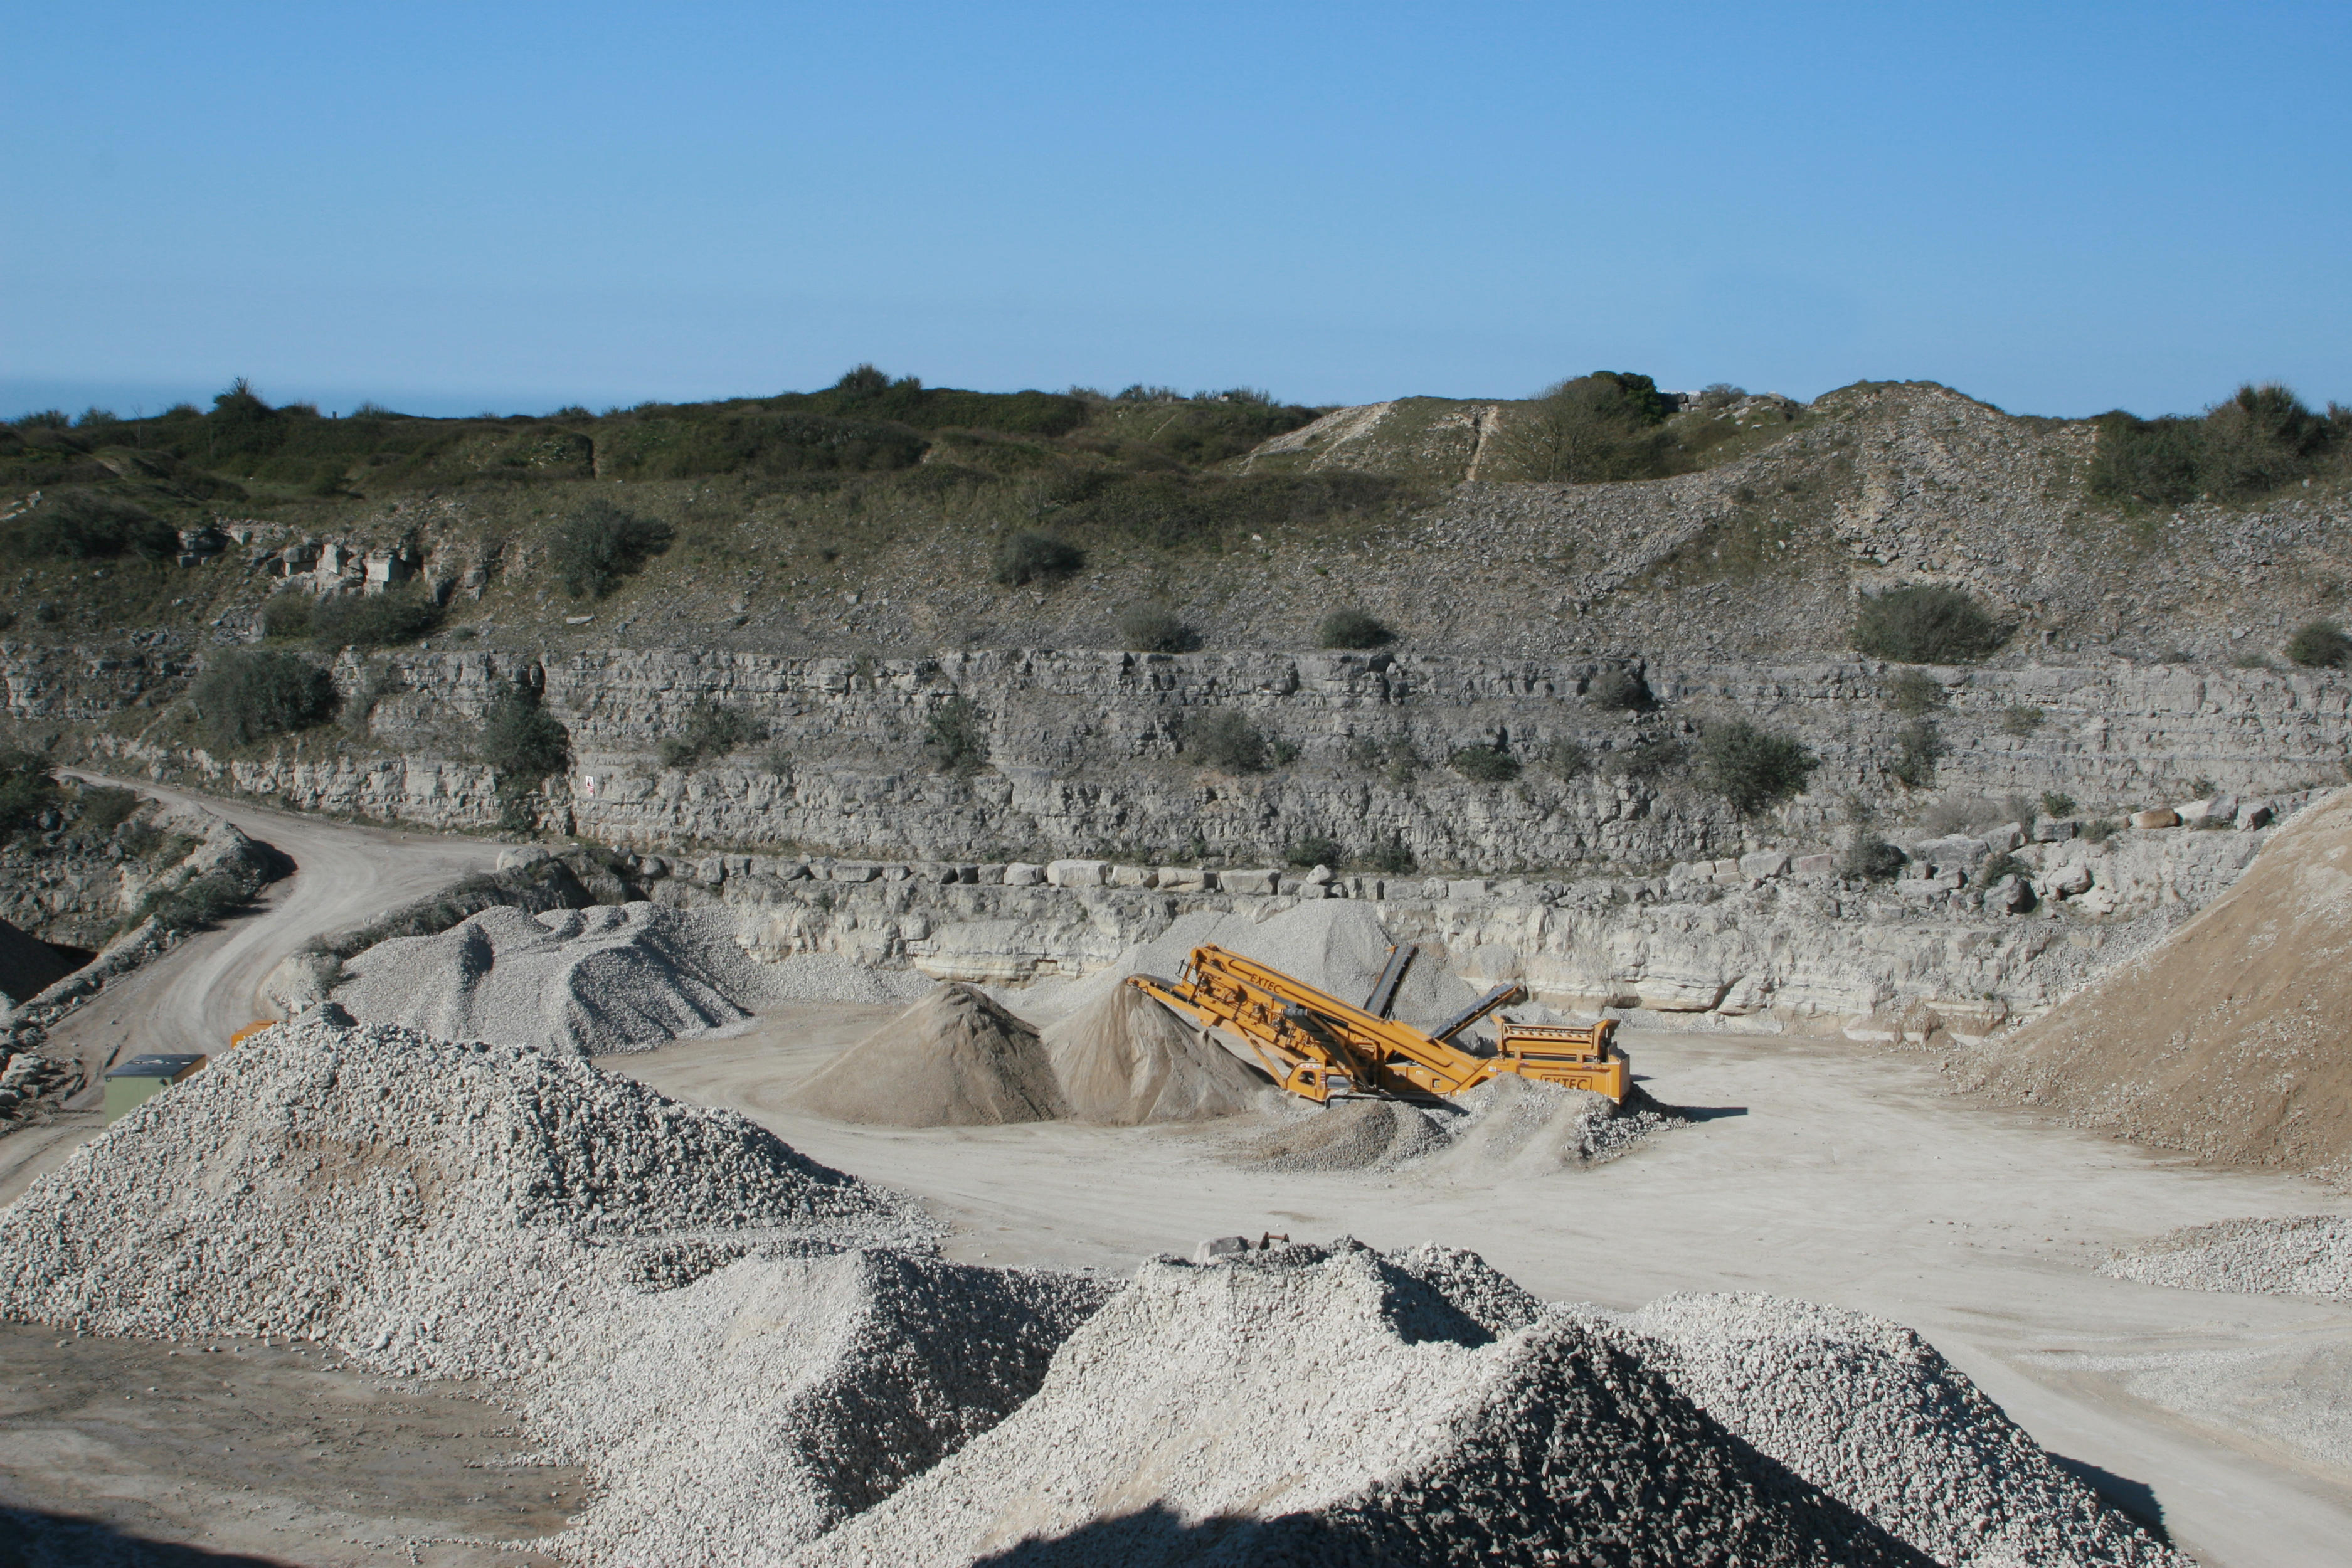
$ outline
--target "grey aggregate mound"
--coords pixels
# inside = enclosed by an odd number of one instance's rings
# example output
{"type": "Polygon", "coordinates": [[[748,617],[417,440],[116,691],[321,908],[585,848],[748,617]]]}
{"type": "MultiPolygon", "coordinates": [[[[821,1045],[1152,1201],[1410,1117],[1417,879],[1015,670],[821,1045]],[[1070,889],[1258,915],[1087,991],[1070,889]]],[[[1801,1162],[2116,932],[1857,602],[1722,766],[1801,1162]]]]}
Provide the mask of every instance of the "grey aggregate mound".
{"type": "Polygon", "coordinates": [[[916,971],[876,969],[835,952],[793,952],[774,963],[760,963],[762,995],[769,1000],[874,1004],[904,1003],[920,999],[934,988],[936,982],[916,971]]]}
{"type": "Polygon", "coordinates": [[[2141,1247],[2120,1250],[2099,1267],[2104,1275],[2182,1289],[2215,1291],[2319,1296],[2352,1303],[2352,1219],[2342,1215],[2315,1215],[2278,1218],[2245,1218],[2176,1229],[2141,1247]]]}
{"type": "Polygon", "coordinates": [[[351,958],[333,996],[362,1022],[400,1025],[437,1037],[558,1049],[585,1056],[646,1048],[743,1021],[756,1004],[773,999],[773,978],[734,941],[732,917],[724,910],[681,911],[638,902],[532,914],[503,905],[484,910],[440,934],[385,941],[351,958]]]}
{"type": "Polygon", "coordinates": [[[2016,1564],[2192,1568],[2190,1560],[2163,1545],[2055,1464],[2040,1447],[1915,1332],[1883,1320],[1762,1294],[1671,1296],[1615,1320],[1645,1363],[1759,1453],[1949,1568],[2013,1568],[2016,1564]]]}
{"type": "MultiPolygon", "coordinates": [[[[1035,1396],[1004,1422],[797,1559],[814,1564],[1023,1564],[1598,1563],[1633,1565],[1924,1564],[1923,1559],[1845,1508],[1753,1455],[1641,1362],[1604,1327],[1552,1314],[1497,1335],[1442,1288],[1487,1270],[1464,1254],[1418,1271],[1345,1240],[1330,1248],[1294,1246],[1207,1266],[1154,1262],[1065,1343],[1035,1396]]],[[[1467,1292],[1490,1312],[1507,1289],[1467,1292]]]]}
{"type": "Polygon", "coordinates": [[[1271,1081],[1134,986],[1121,985],[1045,1029],[1042,1038],[1070,1115],[1081,1120],[1122,1126],[1204,1120],[1247,1111],[1274,1089],[1271,1081]]]}
{"type": "Polygon", "coordinates": [[[814,1073],[792,1096],[793,1105],[839,1121],[904,1127],[987,1126],[1055,1119],[1066,1111],[1051,1062],[1037,1033],[974,986],[950,983],[889,1021],[814,1073]]]}
{"type": "Polygon", "coordinates": [[[1497,1077],[1448,1100],[1339,1100],[1318,1109],[1293,1110],[1289,1124],[1232,1142],[1225,1152],[1232,1161],[1285,1173],[1412,1170],[1417,1175],[1486,1180],[1501,1174],[1529,1176],[1599,1164],[1629,1153],[1649,1136],[1683,1124],[1680,1117],[1637,1089],[1621,1104],[1593,1092],[1527,1079],[1513,1074],[1497,1077]]]}
{"type": "Polygon", "coordinates": [[[575,1058],[550,1053],[441,1042],[404,1029],[298,1021],[252,1037],[185,1082],[132,1111],[0,1211],[0,1314],[128,1335],[268,1334],[324,1340],[385,1370],[451,1376],[517,1375],[648,1283],[677,1283],[761,1248],[795,1252],[929,1237],[932,1226],[914,1202],[814,1163],[737,1112],[685,1105],[575,1058]]]}

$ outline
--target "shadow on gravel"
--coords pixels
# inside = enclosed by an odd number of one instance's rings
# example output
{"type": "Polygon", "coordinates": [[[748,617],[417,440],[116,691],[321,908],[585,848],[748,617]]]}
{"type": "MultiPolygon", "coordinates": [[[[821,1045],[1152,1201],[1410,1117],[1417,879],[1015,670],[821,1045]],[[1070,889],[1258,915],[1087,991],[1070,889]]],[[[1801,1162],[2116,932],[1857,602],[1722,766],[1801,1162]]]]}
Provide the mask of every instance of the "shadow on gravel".
{"type": "Polygon", "coordinates": [[[1734,1117],[1744,1117],[1749,1113],[1748,1107],[1741,1106],[1706,1107],[1685,1105],[1676,1105],[1669,1108],[1672,1114],[1692,1122],[1701,1122],[1734,1117]]]}
{"type": "Polygon", "coordinates": [[[186,1544],[155,1541],[125,1532],[100,1521],[82,1517],[15,1509],[0,1509],[0,1568],[286,1568],[278,1560],[205,1550],[186,1544]]]}
{"type": "Polygon", "coordinates": [[[2105,1502],[2142,1526],[2160,1543],[2172,1544],[2163,1520],[2163,1508],[2151,1489],[2145,1483],[2120,1477],[2098,1466],[2053,1453],[2050,1458],[2061,1468],[2097,1494],[2105,1502]]]}

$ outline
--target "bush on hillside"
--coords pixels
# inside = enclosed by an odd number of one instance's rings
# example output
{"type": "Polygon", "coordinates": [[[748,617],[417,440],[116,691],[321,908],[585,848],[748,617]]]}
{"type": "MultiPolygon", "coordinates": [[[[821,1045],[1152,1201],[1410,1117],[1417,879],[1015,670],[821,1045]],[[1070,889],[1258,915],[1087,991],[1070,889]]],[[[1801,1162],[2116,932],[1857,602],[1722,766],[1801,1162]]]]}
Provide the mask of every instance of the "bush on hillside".
{"type": "Polygon", "coordinates": [[[1516,779],[1521,772],[1521,763],[1506,751],[1495,745],[1480,743],[1457,749],[1448,759],[1449,766],[1464,777],[1479,784],[1503,784],[1516,779]]]}
{"type": "Polygon", "coordinates": [[[1373,869],[1386,875],[1398,876],[1411,873],[1417,868],[1417,858],[1411,847],[1400,840],[1393,840],[1372,848],[1366,859],[1373,869]]]}
{"type": "Polygon", "coordinates": [[[1862,596],[1852,635],[1854,647],[1867,656],[1901,663],[1944,664],[1972,662],[1990,655],[2006,638],[2007,633],[1976,600],[1959,589],[1945,585],[1914,585],[1862,596]]]}
{"type": "Polygon", "coordinates": [[[1743,720],[1708,726],[1699,745],[1699,778],[1705,787],[1726,799],[1742,815],[1751,815],[1774,803],[1801,794],[1820,761],[1796,737],[1767,731],[1743,720]]]}
{"type": "Polygon", "coordinates": [[[1589,771],[1593,763],[1590,749],[1572,738],[1562,736],[1554,738],[1543,745],[1537,754],[1538,763],[1548,772],[1562,780],[1574,778],[1589,771]]]}
{"type": "Polygon", "coordinates": [[[1394,640],[1394,633],[1383,623],[1361,608],[1343,608],[1328,613],[1318,624],[1317,630],[1318,647],[1328,649],[1363,650],[1376,648],[1394,640]]]}
{"type": "Polygon", "coordinates": [[[1270,753],[1265,737],[1244,715],[1231,709],[1217,709],[1191,720],[1184,726],[1181,744],[1198,765],[1241,775],[1264,772],[1269,766],[1270,753]]]}
{"type": "Polygon", "coordinates": [[[2284,648],[2287,658],[2296,664],[2309,668],[2343,668],[2352,661],[2352,637],[2347,637],[2337,623],[2319,619],[2296,629],[2284,648]]]}
{"type": "Polygon", "coordinates": [[[675,536],[669,524],[629,513],[597,497],[561,521],[551,542],[551,563],[569,597],[602,598],[624,577],[641,570],[648,559],[667,550],[675,536]]]}
{"type": "Polygon", "coordinates": [[[1909,790],[1924,789],[1934,784],[1937,762],[1948,750],[1935,723],[1922,719],[1906,726],[1898,736],[1898,753],[1888,771],[1909,790]]]}
{"type": "Polygon", "coordinates": [[[1892,845],[1867,834],[1856,833],[1840,858],[1838,869],[1842,876],[1870,880],[1886,880],[1896,877],[1906,860],[1903,851],[1892,845]]]}
{"type": "Polygon", "coordinates": [[[1603,371],[1556,384],[1528,404],[1506,415],[1502,442],[1513,477],[1527,481],[1579,483],[1649,479],[1682,471],[1689,463],[1665,422],[1675,410],[1649,375],[1603,371]]]}
{"type": "Polygon", "coordinates": [[[505,684],[492,699],[486,712],[478,744],[480,759],[493,769],[501,794],[509,795],[535,789],[546,777],[565,768],[571,760],[569,733],[561,722],[544,710],[539,691],[518,678],[505,684]]]}
{"type": "Polygon", "coordinates": [[[984,715],[971,700],[960,693],[949,697],[930,716],[925,732],[923,746],[939,771],[955,776],[970,776],[988,765],[989,738],[984,715]]]}
{"type": "Polygon", "coordinates": [[[1118,619],[1118,626],[1122,647],[1130,651],[1171,654],[1189,651],[1199,645],[1197,636],[1175,616],[1160,609],[1137,608],[1124,613],[1118,619]]]}
{"type": "Polygon", "coordinates": [[[259,619],[264,637],[277,640],[292,640],[309,638],[314,630],[314,604],[310,595],[298,591],[275,593],[264,605],[259,619]]]}
{"type": "Polygon", "coordinates": [[[1318,865],[1332,868],[1339,866],[1346,858],[1344,847],[1337,840],[1326,836],[1308,836],[1293,842],[1284,851],[1285,861],[1291,866],[1308,869],[1318,865]]]}
{"type": "Polygon", "coordinates": [[[2332,405],[2326,416],[2315,413],[2282,384],[2248,384],[2200,416],[2144,420],[2119,411],[2099,418],[2097,445],[2088,475],[2090,491],[2107,500],[2154,506],[2174,506],[2202,498],[2230,502],[2257,499],[2317,472],[2328,456],[2352,443],[2352,411],[2332,405]]]}
{"type": "Polygon", "coordinates": [[[167,561],[175,557],[181,545],[177,531],[132,502],[92,490],[69,490],[47,496],[19,521],[16,539],[16,552],[27,558],[69,561],[100,560],[129,555],[149,560],[167,561]]]}
{"type": "MultiPolygon", "coordinates": [[[[323,647],[375,647],[418,638],[430,633],[440,622],[442,611],[428,595],[412,585],[402,585],[376,595],[341,595],[318,601],[309,610],[310,635],[323,647]]],[[[273,606],[291,595],[280,595],[271,601],[273,606]]]]}
{"type": "Polygon", "coordinates": [[[100,785],[84,785],[79,789],[76,805],[77,827],[91,832],[110,835],[141,806],[142,799],[135,791],[117,786],[100,785]]]}
{"type": "Polygon", "coordinates": [[[719,705],[702,696],[693,703],[680,734],[661,738],[656,748],[663,767],[688,770],[707,757],[725,755],[766,738],[766,728],[740,709],[719,705]]]}
{"type": "Polygon", "coordinates": [[[215,745],[233,746],[310,727],[332,717],[340,700],[331,674],[293,654],[271,650],[226,649],[215,655],[190,689],[190,697],[204,729],[215,745]]]}
{"type": "Polygon", "coordinates": [[[4,842],[59,804],[58,789],[45,755],[19,749],[0,749],[0,842],[4,842]]]}
{"type": "Polygon", "coordinates": [[[1652,705],[1652,695],[1641,672],[1629,668],[1616,667],[1598,672],[1588,684],[1585,696],[1593,706],[1606,710],[1639,711],[1652,705]]]}
{"type": "Polygon", "coordinates": [[[1885,694],[1888,706],[1896,712],[1910,717],[1923,716],[1946,705],[1948,697],[1940,682],[1919,671],[1906,671],[1896,676],[1887,683],[1885,694]]]}
{"type": "Polygon", "coordinates": [[[1601,767],[1608,775],[1653,784],[1681,769],[1688,759],[1687,748],[1679,741],[1668,736],[1653,736],[1638,740],[1631,746],[1606,753],[1601,767]]]}
{"type": "Polygon", "coordinates": [[[1009,585],[1023,585],[1034,581],[1050,583],[1065,579],[1083,569],[1087,556],[1079,548],[1049,534],[1032,531],[1020,531],[1007,536],[1000,542],[994,557],[992,575],[996,582],[1009,585]]]}

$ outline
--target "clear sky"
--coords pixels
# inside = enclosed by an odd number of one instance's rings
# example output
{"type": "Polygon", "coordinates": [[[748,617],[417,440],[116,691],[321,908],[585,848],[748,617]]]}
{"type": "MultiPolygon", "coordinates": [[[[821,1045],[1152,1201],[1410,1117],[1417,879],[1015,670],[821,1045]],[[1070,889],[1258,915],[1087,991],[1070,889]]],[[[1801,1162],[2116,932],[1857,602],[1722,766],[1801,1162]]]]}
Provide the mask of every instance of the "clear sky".
{"type": "Polygon", "coordinates": [[[2315,403],[2352,394],[2352,4],[1175,5],[61,5],[7,0],[0,14],[0,121],[8,141],[0,252],[0,411],[202,401],[240,374],[269,397],[452,414],[750,395],[824,384],[861,359],[947,386],[1262,386],[1290,401],[1342,404],[1406,395],[1517,395],[1594,367],[1645,371],[1675,389],[1723,381],[1807,397],[1860,378],[1937,379],[2018,412],[2192,411],[2245,379],[2284,379],[2315,403]]]}

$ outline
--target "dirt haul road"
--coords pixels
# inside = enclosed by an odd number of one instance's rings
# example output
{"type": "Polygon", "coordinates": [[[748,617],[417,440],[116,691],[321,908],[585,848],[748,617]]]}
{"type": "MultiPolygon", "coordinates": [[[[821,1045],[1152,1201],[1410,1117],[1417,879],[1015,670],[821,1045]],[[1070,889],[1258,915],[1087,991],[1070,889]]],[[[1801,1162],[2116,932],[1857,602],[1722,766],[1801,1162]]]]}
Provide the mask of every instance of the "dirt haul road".
{"type": "Polygon", "coordinates": [[[916,1194],[958,1229],[947,1250],[957,1260],[1132,1273],[1139,1258],[1222,1235],[1273,1231],[1322,1242],[1345,1233],[1385,1249],[1432,1240],[1470,1248],[1542,1297],[1628,1308],[1673,1291],[1770,1291],[1876,1314],[1916,1328],[2053,1451],[2107,1473],[2085,1476],[2128,1507],[2160,1513],[2178,1544],[2213,1568],[2337,1568],[2352,1527],[2352,1308],[2310,1300],[2176,1291],[2098,1277],[2092,1269],[2112,1248],[2180,1223],[2233,1215],[2352,1211],[2345,1196],[2289,1177],[2203,1170],[2023,1114],[1954,1100],[1928,1066],[1843,1043],[1757,1036],[1631,1036],[1637,1073],[1662,1100],[1706,1109],[1701,1120],[1598,1169],[1483,1181],[1399,1172],[1272,1173],[1225,1158],[1238,1124],[1100,1129],[1065,1122],[912,1129],[829,1121],[791,1104],[797,1085],[896,1010],[812,1004],[774,1009],[746,1033],[599,1060],[680,1099],[739,1108],[816,1160],[916,1194]]]}
{"type": "MultiPolygon", "coordinates": [[[[105,1067],[130,1055],[215,1052],[235,1030],[270,1013],[257,997],[258,986],[277,963],[311,937],[343,929],[494,865],[500,847],[487,841],[345,824],[165,788],[148,782],[66,770],[73,777],[131,789],[170,805],[198,805],[283,852],[295,864],[292,874],[268,887],[253,909],[194,936],[152,964],[115,982],[51,1031],[49,1053],[78,1057],[89,1082],[69,1104],[78,1111],[94,1112],[102,1102],[105,1067]]],[[[94,1113],[0,1139],[0,1203],[5,1203],[99,1129],[94,1113]]]]}

